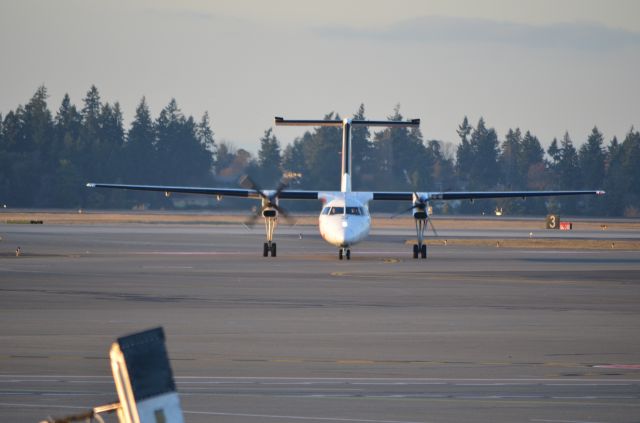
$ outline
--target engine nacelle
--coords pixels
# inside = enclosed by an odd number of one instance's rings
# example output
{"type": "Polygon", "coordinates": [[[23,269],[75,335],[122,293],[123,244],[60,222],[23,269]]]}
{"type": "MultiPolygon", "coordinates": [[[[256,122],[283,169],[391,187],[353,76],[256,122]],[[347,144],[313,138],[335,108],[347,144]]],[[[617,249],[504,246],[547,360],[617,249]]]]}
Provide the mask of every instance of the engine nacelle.
{"type": "Polygon", "coordinates": [[[270,218],[277,217],[277,209],[267,208],[262,210],[262,216],[266,218],[270,218]]]}
{"type": "Polygon", "coordinates": [[[414,202],[413,207],[414,212],[413,213],[414,218],[417,219],[423,220],[427,218],[426,204],[422,202],[414,202]]]}
{"type": "Polygon", "coordinates": [[[414,218],[422,220],[427,218],[427,214],[426,211],[415,211],[413,214],[414,218]]]}

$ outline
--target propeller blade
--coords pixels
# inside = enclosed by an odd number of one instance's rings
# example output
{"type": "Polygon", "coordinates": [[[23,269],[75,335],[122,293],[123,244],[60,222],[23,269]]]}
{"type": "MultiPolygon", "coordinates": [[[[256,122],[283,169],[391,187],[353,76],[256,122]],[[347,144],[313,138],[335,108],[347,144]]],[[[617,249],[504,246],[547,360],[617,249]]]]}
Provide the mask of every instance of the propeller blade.
{"type": "Polygon", "coordinates": [[[261,188],[251,177],[247,175],[243,175],[238,182],[241,187],[252,190],[259,194],[262,198],[268,201],[272,200],[265,194],[261,188]]]}
{"type": "Polygon", "coordinates": [[[247,227],[252,228],[255,224],[256,220],[261,217],[261,214],[259,213],[254,213],[256,214],[252,214],[244,223],[247,227]]]}
{"type": "Polygon", "coordinates": [[[242,175],[244,176],[241,176],[238,182],[239,185],[244,188],[248,189],[257,190],[257,187],[254,181],[247,175],[242,175]]]}
{"type": "Polygon", "coordinates": [[[397,213],[391,216],[390,215],[390,219],[392,219],[410,211],[417,207],[416,205],[412,205],[412,206],[397,213]]]}
{"type": "Polygon", "coordinates": [[[433,223],[433,222],[432,218],[428,217],[427,219],[435,236],[438,237],[440,237],[439,236],[433,223]]]}
{"type": "Polygon", "coordinates": [[[281,181],[273,196],[273,198],[275,198],[279,197],[280,193],[285,189],[288,187],[288,183],[284,182],[286,181],[281,181]]]}
{"type": "Polygon", "coordinates": [[[258,218],[262,217],[262,213],[265,208],[271,208],[276,210],[289,224],[294,225],[295,223],[295,219],[291,218],[288,212],[283,208],[277,204],[277,199],[283,190],[289,186],[285,181],[281,181],[274,193],[268,196],[254,180],[249,175],[243,175],[238,182],[243,188],[250,189],[259,194],[264,201],[265,206],[255,214],[250,217],[245,223],[246,226],[251,227],[253,226],[258,218]]]}
{"type": "Polygon", "coordinates": [[[287,211],[280,206],[275,204],[271,206],[280,214],[284,217],[286,218],[290,216],[289,215],[287,211]]]}

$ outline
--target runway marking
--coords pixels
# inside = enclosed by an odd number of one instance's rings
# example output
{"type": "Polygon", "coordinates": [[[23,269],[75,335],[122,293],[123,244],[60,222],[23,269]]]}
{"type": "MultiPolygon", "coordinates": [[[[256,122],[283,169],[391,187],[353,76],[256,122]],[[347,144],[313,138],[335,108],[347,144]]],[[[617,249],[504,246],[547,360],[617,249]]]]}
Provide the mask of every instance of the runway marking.
{"type": "Polygon", "coordinates": [[[275,419],[307,420],[326,421],[336,421],[370,423],[427,423],[424,421],[420,422],[412,421],[382,420],[346,418],[336,417],[325,417],[303,416],[272,415],[264,414],[235,413],[219,412],[193,411],[185,410],[183,414],[215,415],[224,416],[249,417],[275,419]]]}
{"type": "MultiPolygon", "coordinates": [[[[534,384],[545,384],[563,386],[627,386],[640,383],[640,379],[572,379],[568,384],[566,379],[556,378],[376,378],[354,377],[280,377],[276,376],[268,377],[236,376],[232,377],[218,376],[174,376],[175,380],[181,383],[192,383],[196,382],[203,383],[208,380],[212,383],[255,383],[276,382],[280,383],[290,381],[296,383],[303,382],[307,384],[349,383],[354,384],[375,384],[386,385],[409,384],[476,384],[503,383],[529,385],[534,384]]],[[[39,382],[43,381],[83,383],[82,380],[93,382],[88,379],[112,380],[112,376],[98,375],[24,375],[0,374],[0,382],[39,382]],[[72,379],[81,379],[76,382],[72,379]]]]}
{"type": "Polygon", "coordinates": [[[382,260],[384,261],[382,262],[390,264],[395,263],[399,263],[400,261],[399,259],[391,258],[386,258],[382,260]]]}
{"type": "Polygon", "coordinates": [[[593,367],[597,368],[612,369],[625,369],[636,370],[640,370],[640,364],[607,364],[605,365],[594,365],[593,367]]]}
{"type": "MultiPolygon", "coordinates": [[[[415,360],[378,360],[362,358],[322,359],[286,358],[254,358],[250,357],[244,358],[220,357],[174,357],[170,361],[238,362],[274,363],[283,364],[293,364],[316,363],[346,365],[401,365],[411,366],[415,365],[436,367],[441,366],[471,365],[482,366],[534,366],[560,368],[597,368],[606,369],[639,370],[640,364],[609,364],[595,365],[591,363],[563,362],[554,361],[540,362],[490,362],[415,360]]],[[[49,356],[41,355],[0,355],[0,360],[22,359],[69,360],[79,359],[90,360],[108,360],[108,356],[97,356],[53,355],[49,356]]],[[[582,373],[581,376],[598,376],[598,373],[582,373]]],[[[341,272],[333,272],[331,276],[343,276],[341,272]]]]}
{"type": "Polygon", "coordinates": [[[150,251],[148,252],[129,252],[126,254],[135,255],[170,255],[187,256],[191,255],[206,256],[234,256],[238,255],[243,256],[256,255],[252,252],[232,251],[167,251],[150,251]]]}
{"type": "MultiPolygon", "coordinates": [[[[183,410],[183,414],[228,416],[243,417],[249,417],[275,419],[305,420],[345,422],[376,423],[427,423],[427,422],[388,420],[360,419],[351,418],[333,417],[298,416],[276,415],[240,413],[220,412],[197,411],[183,410]]],[[[46,408],[69,409],[77,409],[90,410],[90,407],[42,404],[8,403],[0,403],[0,406],[32,408],[46,408]]]]}
{"type": "Polygon", "coordinates": [[[92,407],[80,406],[70,406],[50,404],[34,404],[28,403],[30,404],[20,403],[0,403],[0,406],[14,407],[35,408],[52,408],[77,409],[90,410],[92,407]]]}
{"type": "Polygon", "coordinates": [[[192,266],[142,266],[143,269],[191,269],[194,267],[192,266]]]}
{"type": "Polygon", "coordinates": [[[548,423],[606,423],[604,422],[589,421],[579,420],[565,420],[545,419],[531,419],[529,420],[533,422],[548,423]]]}

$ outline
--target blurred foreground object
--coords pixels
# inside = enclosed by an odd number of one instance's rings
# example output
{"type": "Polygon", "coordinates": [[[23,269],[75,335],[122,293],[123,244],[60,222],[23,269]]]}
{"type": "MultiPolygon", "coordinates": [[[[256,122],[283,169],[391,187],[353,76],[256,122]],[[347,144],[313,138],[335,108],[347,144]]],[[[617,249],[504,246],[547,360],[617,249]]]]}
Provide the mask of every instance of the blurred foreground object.
{"type": "Polygon", "coordinates": [[[40,423],[62,423],[80,421],[103,421],[99,414],[105,413],[116,412],[120,423],[183,423],[184,421],[179,398],[174,381],[165,343],[165,336],[162,327],[153,329],[121,337],[112,345],[110,352],[110,361],[119,401],[114,403],[96,407],[89,411],[77,415],[60,418],[50,418],[40,423]]]}

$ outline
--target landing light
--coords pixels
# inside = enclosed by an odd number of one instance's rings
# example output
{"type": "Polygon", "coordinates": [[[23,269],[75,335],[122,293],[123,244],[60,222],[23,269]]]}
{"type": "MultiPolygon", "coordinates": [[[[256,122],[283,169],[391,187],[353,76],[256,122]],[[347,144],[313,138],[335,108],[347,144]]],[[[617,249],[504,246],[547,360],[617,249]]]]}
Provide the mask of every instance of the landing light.
{"type": "Polygon", "coordinates": [[[346,228],[348,226],[348,222],[346,220],[342,222],[342,227],[346,228]]]}

